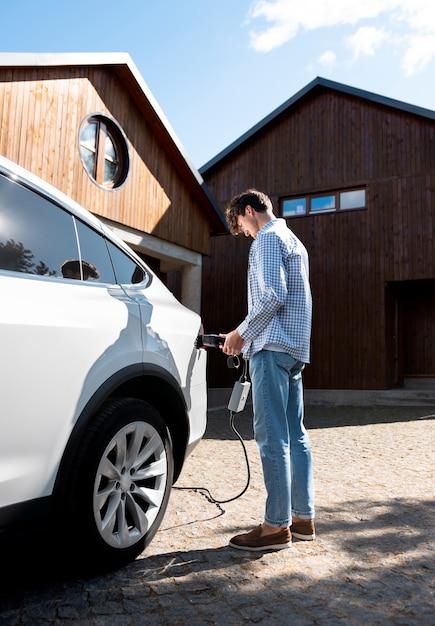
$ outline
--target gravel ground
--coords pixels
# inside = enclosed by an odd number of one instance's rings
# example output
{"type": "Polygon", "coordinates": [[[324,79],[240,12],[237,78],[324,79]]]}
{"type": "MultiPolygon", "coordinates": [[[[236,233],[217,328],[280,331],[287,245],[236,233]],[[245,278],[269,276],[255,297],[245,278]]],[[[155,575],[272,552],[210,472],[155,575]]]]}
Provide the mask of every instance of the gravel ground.
{"type": "MultiPolygon", "coordinates": [[[[40,545],[35,555],[31,548],[18,555],[14,566],[18,574],[11,574],[10,563],[1,563],[0,626],[50,624],[92,625],[181,624],[263,624],[269,626],[322,624],[435,624],[431,590],[434,578],[433,541],[433,452],[435,407],[314,408],[306,416],[314,453],[318,536],[316,542],[294,542],[290,549],[276,553],[252,554],[227,548],[228,541],[235,533],[252,528],[262,520],[265,496],[259,459],[252,433],[252,418],[248,410],[237,417],[237,424],[245,439],[251,464],[251,486],[242,498],[222,506],[225,513],[199,492],[173,490],[165,519],[151,545],[134,563],[118,571],[95,577],[64,576],[54,570],[45,575],[40,545]]],[[[243,488],[246,474],[241,446],[229,429],[226,411],[210,413],[206,436],[187,461],[177,486],[207,486],[217,499],[229,498],[243,488]]],[[[68,563],[68,547],[61,556],[68,563]]]]}

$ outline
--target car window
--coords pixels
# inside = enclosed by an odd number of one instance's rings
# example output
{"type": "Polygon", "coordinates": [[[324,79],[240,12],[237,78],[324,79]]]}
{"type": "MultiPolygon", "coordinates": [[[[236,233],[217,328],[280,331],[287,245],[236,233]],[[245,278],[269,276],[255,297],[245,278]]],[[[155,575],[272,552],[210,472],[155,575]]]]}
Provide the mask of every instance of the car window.
{"type": "Polygon", "coordinates": [[[99,282],[113,284],[117,283],[115,277],[111,260],[109,255],[104,237],[79,220],[76,220],[77,229],[80,246],[80,250],[82,262],[83,280],[93,282],[99,282]]]}
{"type": "Polygon", "coordinates": [[[78,259],[77,241],[72,216],[61,208],[35,192],[0,174],[0,269],[59,278],[64,278],[63,268],[68,261],[78,259]]]}
{"type": "Polygon", "coordinates": [[[134,284],[143,282],[146,277],[144,269],[137,264],[126,254],[108,240],[106,240],[115,271],[117,282],[120,284],[134,284]]]}

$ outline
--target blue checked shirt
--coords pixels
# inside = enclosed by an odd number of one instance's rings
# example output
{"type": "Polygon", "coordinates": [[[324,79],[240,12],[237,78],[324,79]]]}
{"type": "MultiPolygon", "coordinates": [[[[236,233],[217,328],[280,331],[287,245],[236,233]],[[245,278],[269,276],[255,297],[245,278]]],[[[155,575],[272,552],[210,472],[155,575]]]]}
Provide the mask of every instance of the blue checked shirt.
{"type": "Polygon", "coordinates": [[[262,349],[269,348],[287,352],[294,358],[305,363],[309,363],[312,305],[309,281],[308,254],[303,244],[287,226],[284,219],[272,219],[258,233],[250,248],[248,272],[248,315],[237,329],[245,342],[243,349],[244,357],[249,358],[262,349]]]}

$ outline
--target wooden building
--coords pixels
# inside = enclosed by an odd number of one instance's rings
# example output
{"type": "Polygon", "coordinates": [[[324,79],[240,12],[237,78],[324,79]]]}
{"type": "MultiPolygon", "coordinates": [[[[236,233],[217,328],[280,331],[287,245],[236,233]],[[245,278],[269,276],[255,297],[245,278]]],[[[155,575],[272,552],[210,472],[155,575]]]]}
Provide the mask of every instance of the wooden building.
{"type": "MultiPolygon", "coordinates": [[[[233,195],[252,186],[270,194],[277,214],[286,218],[289,226],[305,244],[309,252],[313,298],[312,360],[305,372],[306,387],[322,389],[385,389],[401,386],[405,379],[414,377],[435,378],[435,112],[326,80],[318,77],[199,170],[223,209],[233,195]]],[[[203,316],[208,329],[224,331],[234,328],[246,314],[246,270],[249,242],[244,237],[213,236],[210,256],[204,265],[203,316]]],[[[215,356],[209,376],[211,386],[229,386],[233,378],[215,356]]]]}
{"type": "Polygon", "coordinates": [[[209,251],[210,234],[226,230],[224,217],[208,192],[200,175],[189,162],[176,136],[128,54],[119,53],[99,54],[28,54],[0,53],[0,153],[36,174],[65,193],[101,218],[141,255],[185,304],[195,310],[200,310],[202,259],[209,251]]]}

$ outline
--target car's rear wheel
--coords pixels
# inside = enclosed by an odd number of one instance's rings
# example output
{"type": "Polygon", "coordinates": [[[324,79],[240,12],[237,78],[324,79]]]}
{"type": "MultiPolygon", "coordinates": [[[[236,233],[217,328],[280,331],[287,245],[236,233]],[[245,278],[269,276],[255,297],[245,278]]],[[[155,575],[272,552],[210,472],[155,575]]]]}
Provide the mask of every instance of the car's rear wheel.
{"type": "Polygon", "coordinates": [[[70,506],[75,510],[80,531],[79,542],[86,550],[79,550],[88,559],[97,559],[111,565],[121,564],[135,558],[151,540],[159,527],[167,506],[173,477],[173,452],[168,430],[156,409],[141,399],[126,398],[108,401],[96,417],[83,440],[70,495],[70,506]]]}

